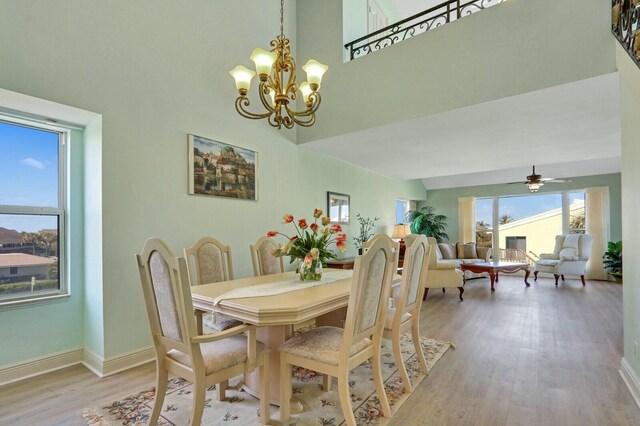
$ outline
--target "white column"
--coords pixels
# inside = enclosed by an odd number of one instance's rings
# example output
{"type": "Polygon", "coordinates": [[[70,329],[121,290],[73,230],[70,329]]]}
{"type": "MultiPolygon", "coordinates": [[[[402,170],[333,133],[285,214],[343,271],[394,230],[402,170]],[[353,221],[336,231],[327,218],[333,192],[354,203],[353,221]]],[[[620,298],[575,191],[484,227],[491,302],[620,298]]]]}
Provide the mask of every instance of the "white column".
{"type": "Polygon", "coordinates": [[[475,222],[475,198],[471,197],[462,197],[458,199],[459,233],[459,241],[465,243],[476,241],[475,222]]]}
{"type": "Polygon", "coordinates": [[[593,237],[593,243],[591,256],[587,264],[587,279],[608,280],[608,275],[604,268],[603,260],[602,258],[610,237],[609,187],[585,188],[585,221],[586,233],[593,237]]]}

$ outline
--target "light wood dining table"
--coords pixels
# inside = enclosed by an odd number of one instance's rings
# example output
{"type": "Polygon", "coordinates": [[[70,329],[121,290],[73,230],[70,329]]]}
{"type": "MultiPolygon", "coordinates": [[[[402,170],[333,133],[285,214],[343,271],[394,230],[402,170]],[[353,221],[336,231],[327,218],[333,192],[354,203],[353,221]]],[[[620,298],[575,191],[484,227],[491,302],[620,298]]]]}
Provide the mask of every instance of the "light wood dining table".
{"type": "MultiPolygon", "coordinates": [[[[215,312],[240,321],[258,326],[257,335],[258,339],[272,349],[269,366],[270,396],[270,403],[279,406],[280,370],[280,361],[277,347],[292,336],[293,325],[304,323],[315,318],[316,326],[332,325],[341,327],[346,314],[352,279],[346,278],[312,287],[270,296],[248,297],[232,299],[223,299],[214,307],[214,302],[216,298],[233,289],[293,279],[298,276],[293,272],[239,279],[191,287],[194,308],[200,312],[215,312]]],[[[259,382],[259,374],[257,370],[244,376],[245,390],[254,396],[258,396],[259,382]]],[[[300,412],[304,409],[299,401],[292,400],[292,411],[300,412]]],[[[399,284],[400,276],[394,275],[394,285],[399,284]]],[[[332,270],[326,268],[322,275],[329,276],[332,270]]]]}

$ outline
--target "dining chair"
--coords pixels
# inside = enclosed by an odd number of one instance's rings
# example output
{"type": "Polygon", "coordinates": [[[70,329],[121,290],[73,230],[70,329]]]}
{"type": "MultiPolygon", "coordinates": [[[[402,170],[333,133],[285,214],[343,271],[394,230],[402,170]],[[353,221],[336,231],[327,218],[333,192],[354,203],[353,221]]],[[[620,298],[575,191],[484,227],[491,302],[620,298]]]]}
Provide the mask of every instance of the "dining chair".
{"type": "Polygon", "coordinates": [[[400,341],[401,334],[410,328],[416,356],[425,375],[429,372],[420,342],[419,325],[422,301],[428,270],[429,257],[431,249],[424,234],[412,239],[410,245],[406,246],[404,258],[404,263],[398,297],[394,298],[394,306],[388,309],[384,328],[383,337],[391,339],[394,357],[404,386],[405,392],[410,393],[412,388],[402,357],[400,341]]]}
{"type": "Polygon", "coordinates": [[[268,373],[268,348],[256,339],[256,330],[254,326],[242,325],[221,332],[204,335],[197,335],[195,319],[192,313],[193,307],[185,259],[176,257],[169,247],[160,239],[150,238],[145,244],[143,251],[136,256],[156,357],[157,373],[156,396],[149,422],[150,426],[157,424],[166,392],[169,372],[193,383],[193,412],[190,425],[197,425],[201,423],[205,403],[206,389],[213,384],[217,384],[218,399],[224,399],[225,386],[220,385],[233,377],[260,368],[260,416],[263,425],[269,422],[269,401],[267,381],[268,373]]]}
{"type": "MultiPolygon", "coordinates": [[[[391,240],[391,244],[394,255],[394,271],[398,271],[399,258],[400,250],[400,242],[398,242],[391,240]]],[[[387,234],[378,234],[373,237],[367,241],[362,244],[363,253],[365,253],[373,243],[376,237],[387,234]]]]}
{"type": "Polygon", "coordinates": [[[276,258],[272,254],[273,251],[279,247],[276,241],[270,237],[263,236],[258,239],[256,243],[250,246],[254,275],[259,276],[281,273],[285,272],[284,267],[283,258],[281,257],[276,258]]]}
{"type": "Polygon", "coordinates": [[[280,407],[281,421],[286,421],[290,415],[290,400],[292,392],[292,365],[300,366],[330,376],[338,378],[338,390],[342,411],[347,425],[356,425],[352,409],[349,386],[349,372],[357,366],[370,359],[377,393],[385,417],[391,417],[390,408],[384,389],[381,371],[381,342],[385,321],[387,302],[393,276],[394,258],[391,239],[385,236],[376,240],[365,254],[356,258],[344,329],[336,327],[317,327],[297,335],[279,346],[281,364],[280,407]]]}
{"type": "MultiPolygon", "coordinates": [[[[184,257],[188,266],[189,277],[191,285],[210,284],[234,279],[231,250],[229,246],[223,244],[213,237],[206,236],[201,238],[192,246],[184,249],[184,257]]],[[[210,329],[217,331],[222,331],[242,324],[242,322],[219,314],[203,316],[203,312],[196,310],[196,316],[198,320],[198,332],[202,335],[202,324],[210,329]]]]}

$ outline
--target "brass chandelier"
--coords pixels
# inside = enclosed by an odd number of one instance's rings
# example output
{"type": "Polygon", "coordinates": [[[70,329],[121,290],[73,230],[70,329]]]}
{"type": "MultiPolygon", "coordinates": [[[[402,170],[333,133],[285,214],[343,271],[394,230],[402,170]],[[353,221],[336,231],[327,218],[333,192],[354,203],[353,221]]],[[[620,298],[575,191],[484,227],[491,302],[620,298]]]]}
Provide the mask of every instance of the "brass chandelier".
{"type": "Polygon", "coordinates": [[[290,42],[284,35],[284,21],[283,14],[284,0],[281,0],[280,15],[280,35],[270,42],[272,50],[268,51],[259,48],[255,48],[250,58],[255,64],[256,72],[252,71],[241,65],[236,66],[230,73],[234,80],[239,93],[235,103],[236,109],[241,116],[251,119],[267,119],[270,125],[279,129],[283,126],[290,129],[296,124],[306,127],[312,126],[315,122],[316,118],[315,114],[321,102],[319,90],[323,74],[327,71],[328,66],[311,59],[301,68],[307,73],[307,79],[298,86],[296,82],[296,67],[295,60],[291,57],[290,42]],[[251,103],[247,96],[250,88],[250,84],[257,71],[259,78],[259,98],[266,111],[262,113],[254,113],[247,110],[251,103]],[[301,92],[306,109],[298,111],[288,104],[295,102],[298,90],[301,92]]]}

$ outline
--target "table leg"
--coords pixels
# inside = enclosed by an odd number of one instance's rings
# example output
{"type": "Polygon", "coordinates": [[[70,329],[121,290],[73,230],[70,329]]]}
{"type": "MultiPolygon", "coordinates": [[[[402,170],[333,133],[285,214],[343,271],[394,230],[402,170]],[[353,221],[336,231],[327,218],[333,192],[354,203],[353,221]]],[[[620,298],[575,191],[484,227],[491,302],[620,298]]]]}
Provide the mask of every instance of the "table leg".
{"type": "Polygon", "coordinates": [[[496,271],[495,276],[495,281],[498,282],[499,280],[499,271],[496,271]]]}
{"type": "MultiPolygon", "coordinates": [[[[277,347],[291,337],[292,333],[292,326],[288,325],[282,325],[278,326],[259,327],[257,330],[257,338],[271,349],[269,356],[269,379],[270,404],[280,406],[279,394],[280,396],[280,355],[277,347]]],[[[244,387],[245,391],[255,397],[259,397],[260,380],[259,369],[255,369],[254,371],[246,374],[244,378],[245,383],[244,387]]],[[[304,411],[304,407],[300,401],[294,397],[291,400],[291,413],[296,414],[304,411]]]]}
{"type": "Polygon", "coordinates": [[[491,291],[493,292],[495,291],[495,287],[496,275],[494,271],[488,271],[490,277],[491,283],[491,291]]]}
{"type": "Polygon", "coordinates": [[[526,268],[525,271],[525,278],[524,280],[527,287],[531,286],[530,285],[529,281],[528,283],[528,278],[530,274],[530,272],[529,268],[526,268]]]}

